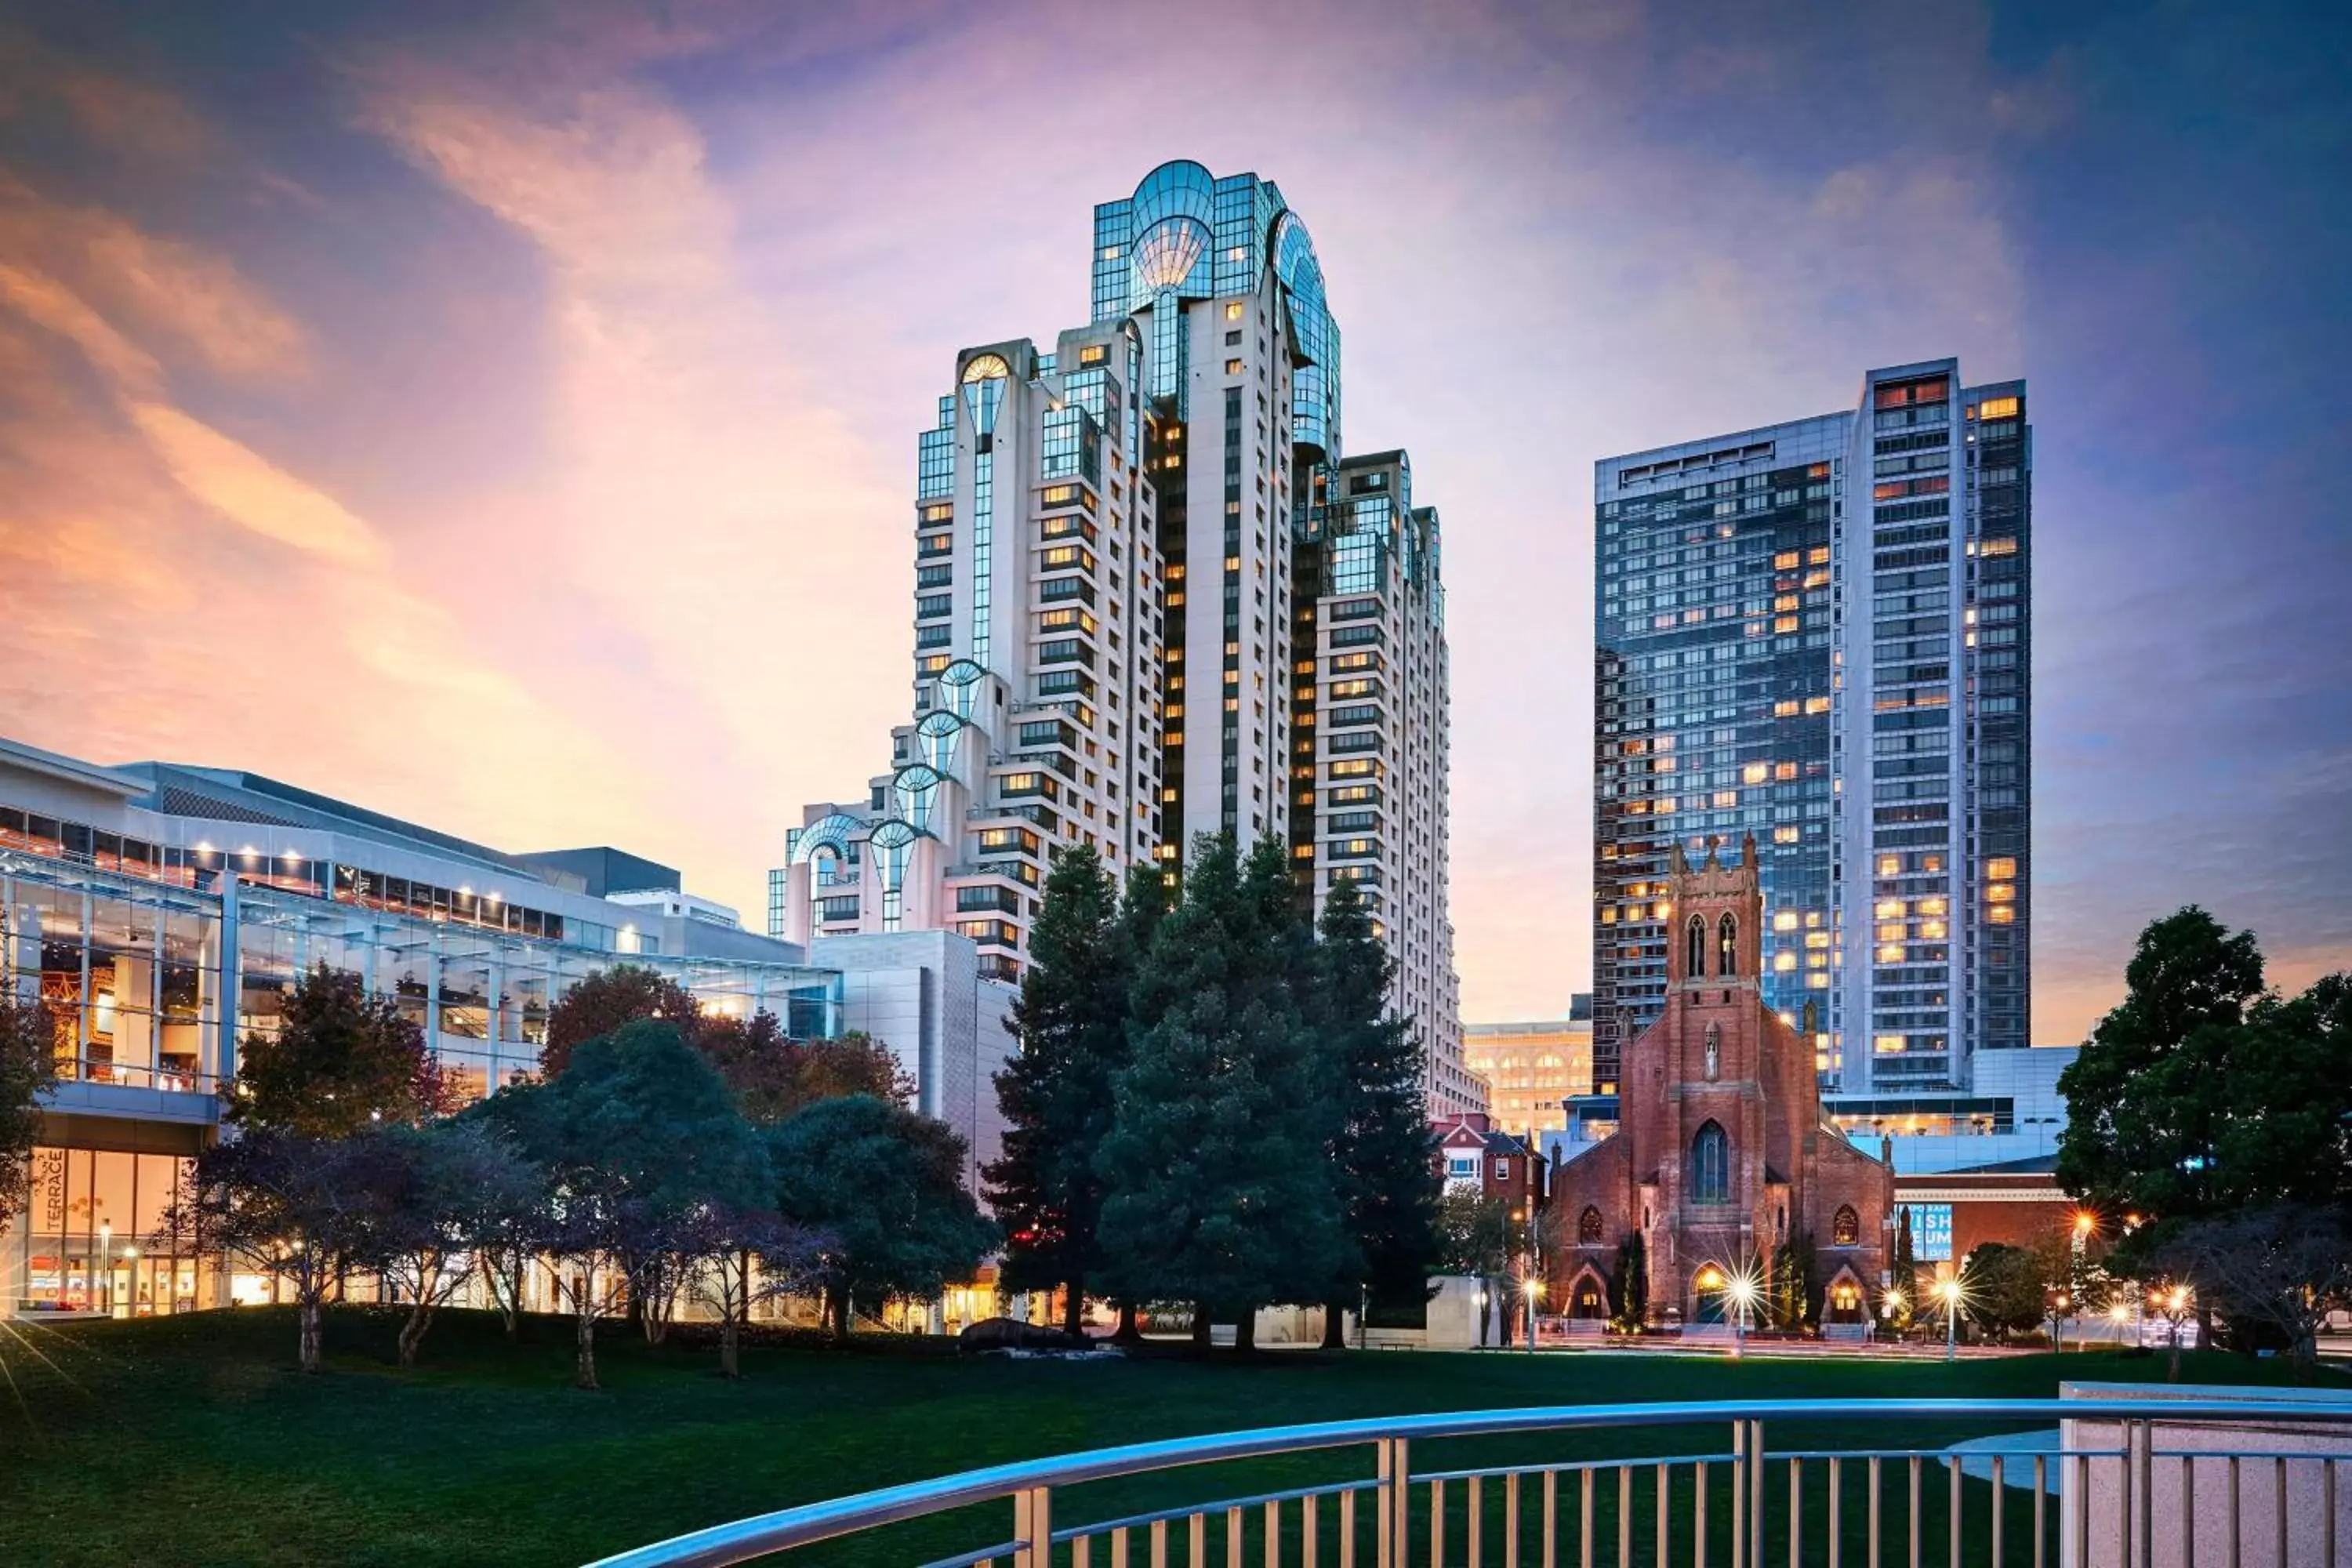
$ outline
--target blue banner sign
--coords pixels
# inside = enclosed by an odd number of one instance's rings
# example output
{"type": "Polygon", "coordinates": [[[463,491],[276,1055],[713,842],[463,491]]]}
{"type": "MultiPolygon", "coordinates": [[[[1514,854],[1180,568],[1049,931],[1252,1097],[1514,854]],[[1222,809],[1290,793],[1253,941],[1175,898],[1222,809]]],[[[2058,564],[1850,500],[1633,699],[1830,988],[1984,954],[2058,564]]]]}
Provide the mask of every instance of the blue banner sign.
{"type": "Polygon", "coordinates": [[[1949,1204],[1907,1205],[1915,1260],[1921,1263],[1948,1262],[1952,1261],[1952,1211],[1949,1204]]]}

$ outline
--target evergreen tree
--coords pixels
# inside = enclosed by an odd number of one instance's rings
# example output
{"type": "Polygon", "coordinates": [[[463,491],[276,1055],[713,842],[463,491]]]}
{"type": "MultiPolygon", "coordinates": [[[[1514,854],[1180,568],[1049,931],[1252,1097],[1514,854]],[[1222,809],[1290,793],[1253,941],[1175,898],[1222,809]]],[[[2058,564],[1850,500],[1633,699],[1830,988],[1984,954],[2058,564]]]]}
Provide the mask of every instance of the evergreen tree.
{"type": "Polygon", "coordinates": [[[1891,1321],[1896,1331],[1907,1331],[1918,1308],[1918,1271],[1913,1238],[1909,1205],[1898,1208],[1898,1220],[1892,1273],[1894,1286],[1900,1293],[1900,1303],[1891,1321]]]}
{"type": "Polygon", "coordinates": [[[1340,1226],[1333,1209],[1318,1054],[1291,993],[1301,935],[1283,846],[1264,839],[1243,866],[1229,834],[1200,840],[1178,908],[1160,923],[1134,979],[1130,1061],[1117,1076],[1118,1110],[1097,1167],[1108,1186],[1100,1227],[1108,1285],[1124,1300],[1189,1300],[1196,1303],[1196,1341],[1213,1314],[1234,1318],[1239,1348],[1250,1346],[1255,1309],[1274,1302],[1320,1300],[1338,1269],[1340,1226]]]}
{"type": "Polygon", "coordinates": [[[1130,971],[1114,881],[1091,846],[1079,846],[1056,854],[1031,934],[1031,960],[1011,1016],[1021,1051],[994,1079],[1006,1127],[1001,1157],[983,1170],[989,1203],[1008,1234],[1001,1280],[1004,1289],[1066,1289],[1065,1327],[1077,1332],[1082,1323],[1086,1284],[1102,1263],[1097,1233],[1105,1184],[1094,1163],[1115,1118],[1114,1078],[1128,1058],[1126,1019],[1130,971]]]}
{"type": "Polygon", "coordinates": [[[1797,1231],[1775,1248],[1771,1263],[1770,1305],[1773,1326],[1787,1331],[1800,1331],[1809,1324],[1816,1307],[1818,1260],[1814,1243],[1810,1232],[1797,1231]]]}
{"type": "Polygon", "coordinates": [[[1335,1209],[1343,1221],[1341,1270],[1326,1307],[1324,1347],[1343,1346],[1342,1315],[1367,1295],[1384,1300],[1407,1299],[1421,1291],[1437,1255],[1439,1190],[1423,1090],[1424,1052],[1408,1023],[1389,1010],[1388,997],[1395,966],[1351,881],[1341,881],[1327,896],[1312,959],[1307,1005],[1318,1035],[1326,1103],[1332,1119],[1331,1158],[1335,1209]]]}
{"type": "Polygon", "coordinates": [[[1619,1326],[1628,1332],[1639,1331],[1645,1324],[1648,1302],[1648,1287],[1644,1237],[1637,1230],[1628,1233],[1621,1242],[1611,1284],[1612,1300],[1619,1326]]]}

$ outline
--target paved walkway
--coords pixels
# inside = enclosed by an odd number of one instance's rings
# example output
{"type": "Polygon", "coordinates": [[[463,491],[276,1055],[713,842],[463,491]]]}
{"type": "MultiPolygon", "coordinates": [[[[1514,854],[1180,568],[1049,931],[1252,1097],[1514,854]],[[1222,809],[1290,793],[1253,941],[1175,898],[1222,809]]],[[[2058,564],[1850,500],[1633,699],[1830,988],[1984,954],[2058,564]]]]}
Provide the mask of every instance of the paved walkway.
{"type": "MultiPolygon", "coordinates": [[[[1998,1454],[2005,1458],[2002,1479],[2006,1487],[2031,1491],[2034,1484],[2033,1452],[2049,1452],[2060,1447],[2060,1434],[2055,1428],[1968,1439],[1948,1447],[1947,1464],[1957,1460],[1964,1476],[1989,1483],[1992,1478],[1992,1459],[1998,1454]]],[[[2054,1458],[2045,1467],[2042,1489],[2054,1496],[2061,1491],[2062,1466],[2054,1458]]]]}

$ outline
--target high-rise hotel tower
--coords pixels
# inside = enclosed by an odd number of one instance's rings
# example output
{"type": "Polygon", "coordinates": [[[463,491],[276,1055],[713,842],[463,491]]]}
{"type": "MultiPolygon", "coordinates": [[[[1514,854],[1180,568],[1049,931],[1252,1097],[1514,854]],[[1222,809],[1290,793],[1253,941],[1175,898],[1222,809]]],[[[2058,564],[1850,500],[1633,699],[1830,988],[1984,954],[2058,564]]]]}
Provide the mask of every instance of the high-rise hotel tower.
{"type": "Polygon", "coordinates": [[[964,348],[919,449],[914,499],[913,716],[894,730],[890,764],[856,801],[810,805],[771,879],[771,931],[796,942],[850,932],[951,927],[979,943],[986,973],[1017,982],[1051,852],[1090,843],[1118,873],[1141,861],[1175,867],[1197,833],[1285,840],[1303,892],[1318,903],[1341,879],[1363,890],[1400,964],[1395,1003],[1428,1044],[1433,1108],[1475,1109],[1475,1086],[1462,1066],[1447,899],[1447,679],[1436,512],[1414,507],[1403,453],[1346,461],[1341,452],[1340,342],[1309,231],[1271,182],[1174,161],[1094,214],[1091,320],[1043,348],[1027,338],[964,348]]]}
{"type": "Polygon", "coordinates": [[[2023,382],[1966,387],[1954,360],[1870,371],[1853,410],[1610,458],[1597,464],[1595,1084],[1613,1089],[1621,1052],[1662,1009],[1675,914],[1665,896],[1668,850],[1755,837],[1767,920],[1760,984],[1781,1017],[1812,1035],[1823,1089],[1847,1097],[1967,1091],[1973,1051],[2029,1044],[2031,448],[2023,382]]]}

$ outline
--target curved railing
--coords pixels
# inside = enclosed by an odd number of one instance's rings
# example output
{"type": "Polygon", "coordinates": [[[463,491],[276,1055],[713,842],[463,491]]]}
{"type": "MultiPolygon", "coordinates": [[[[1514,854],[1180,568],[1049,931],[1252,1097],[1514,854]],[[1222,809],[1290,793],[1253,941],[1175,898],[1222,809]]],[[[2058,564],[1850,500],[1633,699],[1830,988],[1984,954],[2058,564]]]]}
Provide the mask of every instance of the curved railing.
{"type": "Polygon", "coordinates": [[[2067,1568],[2336,1567],[2338,1540],[2352,1542],[2352,1489],[2338,1486],[2338,1470],[2352,1458],[2352,1394],[2341,1401],[2200,1397],[2164,1388],[2137,1398],[1797,1400],[1534,1407],[1316,1423],[1154,1441],[967,1471],[740,1520],[606,1558],[591,1568],[697,1568],[734,1563],[995,1500],[1013,1504],[1012,1535],[928,1563],[925,1568],[1087,1568],[1099,1549],[1112,1567],[1228,1563],[1444,1565],[1458,1542],[1463,1562],[1543,1564],[1763,1568],[1784,1549],[1788,1563],[1878,1568],[1895,1558],[1919,1568],[1926,1542],[1943,1537],[1949,1563],[2063,1563],[2067,1568]],[[1090,1483],[1213,1464],[1344,1448],[1371,1449],[1370,1476],[1056,1526],[1056,1493],[1090,1483]],[[1721,1428],[1728,1446],[1685,1452],[1533,1461],[1468,1468],[1412,1468],[1412,1445],[1437,1440],[1721,1428]],[[2058,1423],[2032,1445],[1978,1448],[1853,1444],[1769,1447],[1767,1424],[1832,1429],[2058,1423]],[[1924,1487],[1929,1465],[1946,1472],[1941,1488],[1924,1487]]]}

